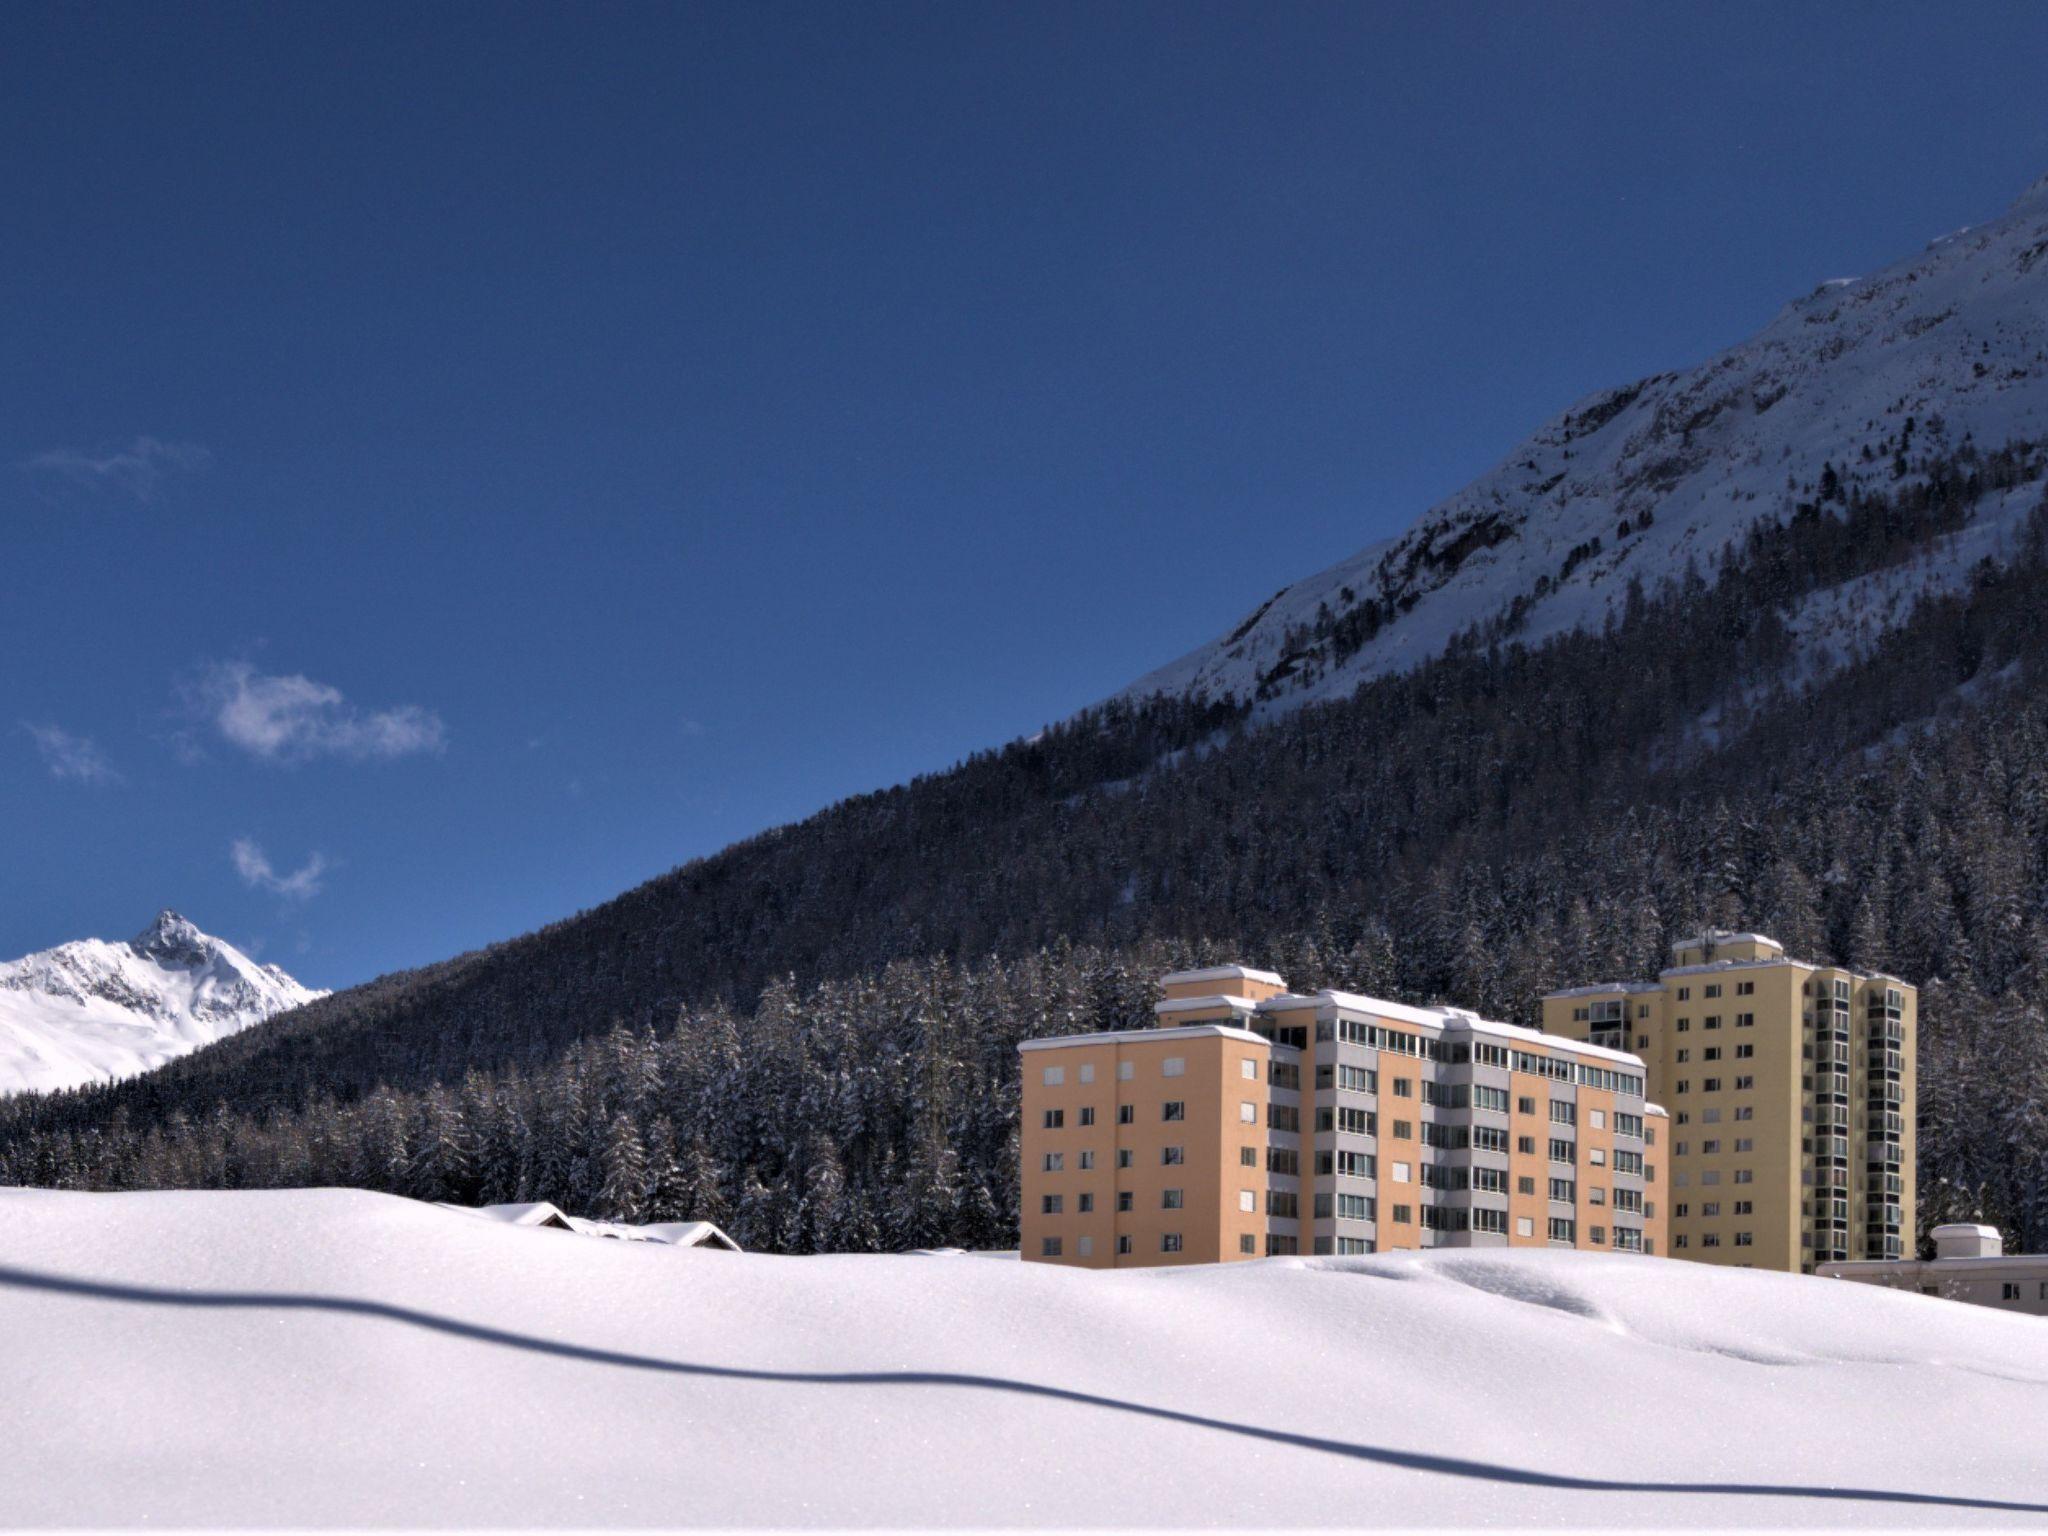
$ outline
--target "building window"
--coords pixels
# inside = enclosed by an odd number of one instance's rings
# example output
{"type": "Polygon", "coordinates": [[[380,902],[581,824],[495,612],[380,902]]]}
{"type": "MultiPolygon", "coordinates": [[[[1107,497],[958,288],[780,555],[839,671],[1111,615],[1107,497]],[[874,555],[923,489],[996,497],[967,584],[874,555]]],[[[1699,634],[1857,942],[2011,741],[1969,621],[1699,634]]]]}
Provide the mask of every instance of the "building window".
{"type": "Polygon", "coordinates": [[[1746,1231],[1738,1231],[1734,1236],[1734,1247],[1747,1247],[1753,1245],[1753,1233],[1746,1231]]]}
{"type": "Polygon", "coordinates": [[[1185,1160],[1184,1153],[1184,1147],[1179,1145],[1170,1145],[1162,1148],[1162,1166],[1174,1166],[1183,1164],[1185,1160]]]}
{"type": "Polygon", "coordinates": [[[1721,1047],[1707,1047],[1703,1054],[1705,1061],[1717,1061],[1721,1059],[1721,1047]]]}
{"type": "Polygon", "coordinates": [[[1118,1124],[1123,1125],[1133,1124],[1135,1116],[1135,1106],[1130,1104],[1118,1105],[1118,1124]]]}
{"type": "Polygon", "coordinates": [[[1606,1198],[1607,1192],[1605,1188],[1600,1186],[1588,1186],[1588,1202],[1594,1206],[1604,1206],[1607,1202],[1606,1198]]]}
{"type": "Polygon", "coordinates": [[[1688,1064],[1690,1061],[1690,1050],[1685,1048],[1679,1048],[1675,1054],[1675,1059],[1678,1064],[1688,1064]]]}
{"type": "Polygon", "coordinates": [[[1505,1235],[1507,1230],[1507,1213],[1503,1210],[1487,1207],[1475,1207],[1471,1212],[1471,1229],[1476,1232],[1483,1232],[1498,1235],[1505,1235]]]}
{"type": "Polygon", "coordinates": [[[1392,1136],[1396,1139],[1413,1139],[1414,1134],[1412,1122],[1397,1119],[1392,1122],[1392,1136]]]}
{"type": "Polygon", "coordinates": [[[1718,1139],[1706,1139],[1701,1144],[1701,1155],[1717,1155],[1720,1150],[1720,1143],[1718,1139]]]}
{"type": "Polygon", "coordinates": [[[1735,1059],[1753,1059],[1755,1054],[1755,1046],[1753,1042],[1738,1043],[1735,1049],[1735,1059]]]}
{"type": "Polygon", "coordinates": [[[1574,1163],[1574,1145],[1571,1141],[1552,1137],[1549,1142],[1548,1156],[1551,1163],[1574,1163]]]}
{"type": "Polygon", "coordinates": [[[1093,1106],[1084,1106],[1079,1109],[1078,1124],[1083,1127],[1093,1126],[1096,1121],[1096,1113],[1093,1106]]]}
{"type": "Polygon", "coordinates": [[[1397,1161],[1390,1165],[1391,1182],[1408,1183],[1412,1181],[1412,1166],[1407,1162],[1397,1161]]]}
{"type": "Polygon", "coordinates": [[[1682,1001],[1687,1001],[1690,997],[1690,988],[1681,986],[1677,992],[1677,1000],[1682,1001]]]}
{"type": "Polygon", "coordinates": [[[1092,1237],[1084,1235],[1077,1238],[1077,1252],[1079,1256],[1086,1257],[1092,1256],[1092,1237]]]}
{"type": "Polygon", "coordinates": [[[1675,1091],[1679,1094],[1687,1094],[1690,1090],[1690,1081],[1681,1079],[1676,1082],[1675,1091]]]}
{"type": "Polygon", "coordinates": [[[1589,1124],[1591,1129],[1606,1129],[1606,1116],[1604,1111],[1596,1108],[1589,1110],[1589,1124]]]}
{"type": "Polygon", "coordinates": [[[1185,1074],[1185,1058],[1177,1057],[1166,1057],[1163,1062],[1163,1075],[1167,1077],[1177,1077],[1185,1074]]]}
{"type": "Polygon", "coordinates": [[[1517,1141],[1517,1152],[1522,1155],[1534,1156],[1535,1152],[1535,1139],[1531,1136],[1518,1136],[1517,1141]]]}
{"type": "Polygon", "coordinates": [[[1182,1209],[1184,1204],[1184,1191],[1179,1188],[1169,1188],[1162,1191],[1162,1209],[1171,1210],[1182,1209]]]}
{"type": "Polygon", "coordinates": [[[1753,1106],[1743,1105],[1735,1108],[1733,1118],[1739,1122],[1753,1120],[1754,1116],[1753,1106]]]}
{"type": "Polygon", "coordinates": [[[1134,1062],[1127,1060],[1118,1062],[1118,1080],[1123,1081],[1131,1081],[1134,1077],[1134,1062]]]}
{"type": "Polygon", "coordinates": [[[1755,986],[1754,981],[1741,981],[1736,984],[1736,995],[1745,996],[1754,994],[1755,986]]]}
{"type": "Polygon", "coordinates": [[[1253,1125],[1257,1123],[1257,1107],[1255,1103],[1250,1101],[1241,1101],[1240,1110],[1240,1122],[1244,1124],[1253,1125]]]}
{"type": "Polygon", "coordinates": [[[1705,985],[1703,996],[1707,998],[1716,998],[1722,995],[1722,988],[1720,984],[1714,983],[1705,985]]]}
{"type": "Polygon", "coordinates": [[[1095,1070],[1093,1064],[1081,1064],[1078,1069],[1078,1081],[1083,1084],[1092,1084],[1095,1080],[1095,1070]]]}
{"type": "Polygon", "coordinates": [[[1255,1192],[1248,1189],[1240,1190],[1239,1201],[1239,1208],[1241,1212],[1252,1213],[1256,1211],[1257,1205],[1255,1192]]]}
{"type": "Polygon", "coordinates": [[[1057,1066],[1043,1068],[1042,1081],[1044,1086],[1061,1086],[1064,1082],[1064,1068],[1057,1066]]]}
{"type": "Polygon", "coordinates": [[[1064,1111],[1057,1109],[1049,1109],[1043,1112],[1043,1127],[1048,1130],[1062,1128],[1064,1124],[1064,1111]]]}
{"type": "Polygon", "coordinates": [[[1052,1215],[1063,1213],[1063,1196],[1058,1194],[1049,1194],[1042,1197],[1042,1214],[1052,1215]]]}
{"type": "Polygon", "coordinates": [[[1703,1028],[1707,1030],[1719,1030],[1721,1026],[1721,1016],[1715,1015],[1710,1015],[1703,1018],[1703,1028]]]}
{"type": "Polygon", "coordinates": [[[1096,1155],[1093,1150],[1085,1149],[1078,1152],[1078,1167],[1082,1170],[1092,1170],[1096,1165],[1096,1155]]]}
{"type": "Polygon", "coordinates": [[[1298,1194],[1288,1191],[1269,1191],[1267,1197],[1267,1211],[1270,1216],[1286,1219],[1298,1219],[1298,1194]]]}
{"type": "Polygon", "coordinates": [[[1117,1236],[1117,1253],[1121,1255],[1128,1255],[1132,1253],[1132,1238],[1128,1234],[1117,1236]]]}
{"type": "Polygon", "coordinates": [[[1248,1145],[1240,1147],[1240,1166],[1257,1167],[1257,1148],[1248,1145]]]}
{"type": "Polygon", "coordinates": [[[1551,1178],[1548,1182],[1548,1198],[1554,1202],[1570,1204],[1575,1202],[1575,1181],[1563,1178],[1551,1178]]]}
{"type": "Polygon", "coordinates": [[[1576,1224],[1572,1218],[1550,1217],[1548,1224],[1548,1236],[1551,1241],[1558,1242],[1572,1243],[1576,1241],[1576,1224]]]}
{"type": "Polygon", "coordinates": [[[1740,1075],[1735,1080],[1735,1088],[1737,1092],[1753,1090],[1754,1085],[1754,1075],[1740,1075]]]}
{"type": "Polygon", "coordinates": [[[1185,1121],[1185,1101],[1166,1101],[1163,1105],[1163,1120],[1167,1122],[1180,1122],[1185,1121]]]}
{"type": "Polygon", "coordinates": [[[1162,1235],[1161,1244],[1161,1252],[1178,1253],[1183,1251],[1183,1239],[1181,1233],[1167,1233],[1162,1235]]]}
{"type": "Polygon", "coordinates": [[[1077,1209],[1080,1214],[1088,1214],[1094,1212],[1094,1194],[1085,1192],[1078,1194],[1077,1209]]]}
{"type": "Polygon", "coordinates": [[[1129,1148],[1119,1148],[1117,1152],[1117,1168],[1122,1169],[1127,1169],[1133,1166],[1133,1151],[1129,1148]]]}
{"type": "Polygon", "coordinates": [[[1595,1225],[1589,1227],[1589,1243],[1594,1246],[1604,1246],[1606,1242],[1606,1231],[1604,1227],[1595,1225]]]}
{"type": "Polygon", "coordinates": [[[1049,1258],[1062,1256],[1062,1239],[1058,1237],[1047,1237],[1042,1239],[1041,1252],[1043,1257],[1049,1258]]]}
{"type": "Polygon", "coordinates": [[[1241,1077],[1250,1080],[1256,1080],[1258,1073],[1256,1060],[1251,1058],[1244,1058],[1240,1060],[1241,1077]]]}
{"type": "Polygon", "coordinates": [[[1519,1113],[1525,1115],[1534,1115],[1536,1111],[1536,1102],[1534,1098],[1529,1096],[1520,1096],[1517,1102],[1519,1113]]]}
{"type": "Polygon", "coordinates": [[[1740,1216],[1753,1214],[1753,1201],[1747,1200],[1738,1200],[1733,1203],[1734,1214],[1740,1216]]]}
{"type": "Polygon", "coordinates": [[[1704,1078],[1703,1091],[1710,1093],[1720,1092],[1722,1085],[1722,1079],[1714,1077],[1704,1078]]]}
{"type": "Polygon", "coordinates": [[[1552,1099],[1549,1108],[1549,1119],[1554,1123],[1576,1125],[1576,1107],[1572,1102],[1552,1099]]]}
{"type": "Polygon", "coordinates": [[[1130,1213],[1133,1209],[1133,1192],[1126,1190],[1117,1192],[1117,1210],[1121,1213],[1130,1213]]]}
{"type": "Polygon", "coordinates": [[[1606,1150],[1598,1146],[1591,1146],[1588,1150],[1588,1161],[1593,1166],[1606,1166],[1606,1150]]]}
{"type": "Polygon", "coordinates": [[[1043,1171],[1048,1172],[1057,1172],[1063,1170],[1063,1154],[1058,1152],[1049,1152],[1044,1154],[1043,1171]]]}
{"type": "Polygon", "coordinates": [[[1535,1192],[1535,1181],[1533,1176],[1518,1176],[1516,1182],[1516,1191],[1518,1195],[1527,1196],[1533,1196],[1535,1192]]]}
{"type": "Polygon", "coordinates": [[[1414,1097],[1414,1080],[1406,1077],[1396,1077],[1393,1081],[1393,1092],[1396,1097],[1414,1097]]]}
{"type": "Polygon", "coordinates": [[[1677,1234],[1671,1240],[1674,1250],[1687,1248],[1690,1244],[1687,1234],[1677,1234]]]}
{"type": "Polygon", "coordinates": [[[2002,1300],[2018,1300],[2020,1296],[2020,1288],[2017,1283],[2005,1282],[2002,1286],[2002,1300]]]}
{"type": "Polygon", "coordinates": [[[1246,1233],[1239,1236],[1239,1253],[1246,1255],[1256,1255],[1256,1239],[1254,1234],[1246,1233]]]}
{"type": "Polygon", "coordinates": [[[1753,1152],[1754,1148],[1754,1138],[1741,1137],[1734,1140],[1734,1152],[1739,1153],[1753,1152]]]}
{"type": "Polygon", "coordinates": [[[1718,1247],[1720,1243],[1718,1234],[1708,1233],[1702,1236],[1702,1246],[1709,1248],[1718,1247]]]}
{"type": "Polygon", "coordinates": [[[1747,1028],[1754,1027],[1755,1017],[1754,1013],[1738,1013],[1736,1017],[1736,1028],[1747,1028]]]}
{"type": "Polygon", "coordinates": [[[1397,1204],[1392,1207],[1392,1221],[1396,1224],[1407,1224],[1412,1222],[1412,1207],[1404,1204],[1397,1204]]]}
{"type": "Polygon", "coordinates": [[[1747,1169],[1738,1169],[1734,1171],[1733,1182],[1737,1184],[1749,1184],[1753,1182],[1753,1170],[1747,1169]]]}
{"type": "Polygon", "coordinates": [[[1533,1217],[1518,1217],[1515,1221],[1516,1235],[1523,1238],[1533,1238],[1534,1230],[1533,1217]]]}

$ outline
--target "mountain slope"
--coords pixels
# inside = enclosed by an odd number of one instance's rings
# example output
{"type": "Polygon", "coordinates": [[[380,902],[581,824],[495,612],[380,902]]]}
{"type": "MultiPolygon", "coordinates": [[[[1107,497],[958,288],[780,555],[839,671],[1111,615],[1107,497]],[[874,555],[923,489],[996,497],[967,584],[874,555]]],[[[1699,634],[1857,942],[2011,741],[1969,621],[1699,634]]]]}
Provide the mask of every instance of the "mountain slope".
{"type": "Polygon", "coordinates": [[[0,965],[0,1093],[53,1089],[135,1075],[282,1012],[327,995],[304,987],[276,966],[260,965],[224,941],[207,935],[173,911],[165,910],[142,932],[126,942],[83,939],[0,965]]]}
{"type": "Polygon", "coordinates": [[[1567,629],[1597,626],[1622,602],[1632,579],[1653,587],[1694,564],[1708,568],[1760,518],[1776,514],[1787,500],[1788,477],[1809,482],[1827,461],[1843,476],[1859,470],[1888,481],[1912,475],[1918,456],[2048,434],[2048,180],[2044,176],[1998,221],[1936,240],[1922,253],[1865,278],[1831,281],[1789,305],[1757,336],[1691,369],[1655,375],[1576,403],[1508,454],[1499,467],[1426,513],[1406,532],[1282,590],[1224,636],[1137,681],[1124,696],[1183,695],[1287,707],[1348,694],[1362,681],[1440,655],[1458,634],[1491,624],[1530,642],[1567,629]]]}
{"type": "Polygon", "coordinates": [[[971,1256],[770,1257],[595,1241],[360,1192],[295,1189],[272,1193],[94,1195],[0,1190],[8,1247],[0,1282],[0,1399],[12,1404],[9,1454],[35,1474],[0,1479],[0,1523],[10,1527],[496,1528],[1158,1526],[1853,1528],[2038,1524],[2048,1512],[2048,1332],[2037,1319],[1848,1283],[1616,1255],[1468,1251],[1097,1273],[971,1256]]]}

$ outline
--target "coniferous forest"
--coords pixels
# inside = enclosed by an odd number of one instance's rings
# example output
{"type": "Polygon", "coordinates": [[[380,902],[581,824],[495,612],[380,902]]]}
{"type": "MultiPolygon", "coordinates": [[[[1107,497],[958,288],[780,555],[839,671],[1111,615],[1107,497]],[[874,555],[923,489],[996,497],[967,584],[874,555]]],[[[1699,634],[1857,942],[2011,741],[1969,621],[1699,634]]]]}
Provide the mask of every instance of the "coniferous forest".
{"type": "Polygon", "coordinates": [[[1162,969],[1231,959],[1277,968],[1299,989],[1329,985],[1532,1023],[1543,990],[1656,972],[1674,935],[1704,922],[1769,931],[1800,957],[1896,971],[1921,989],[1921,1228],[1961,1217],[1997,1222],[2017,1248],[2048,1248],[2048,509],[2040,450],[2025,444],[1983,454],[1968,446],[1939,459],[1815,469],[1788,484],[1784,507],[1712,566],[1630,594],[1605,630],[1524,643],[1513,611],[1415,671],[1370,682],[1352,698],[1266,721],[1231,703],[1114,703],[906,786],[857,798],[689,865],[536,934],[329,997],[128,1083],[0,1102],[0,1181],[92,1188],[358,1185],[462,1203],[545,1198],[577,1212],[643,1220],[710,1217],[750,1246],[797,1251],[1014,1241],[1017,1040],[1145,1021],[1162,969]],[[1850,662],[1813,679],[1794,618],[1811,592],[1934,557],[1990,496],[2034,505],[2011,561],[1979,565],[1850,662]]]}

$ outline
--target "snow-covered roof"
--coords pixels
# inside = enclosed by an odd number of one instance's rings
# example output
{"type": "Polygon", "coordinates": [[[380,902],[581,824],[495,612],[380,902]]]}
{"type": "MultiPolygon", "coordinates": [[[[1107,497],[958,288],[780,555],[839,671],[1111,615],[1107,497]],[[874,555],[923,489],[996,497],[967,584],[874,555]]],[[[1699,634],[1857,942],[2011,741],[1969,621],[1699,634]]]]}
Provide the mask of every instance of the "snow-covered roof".
{"type": "Polygon", "coordinates": [[[1205,1011],[1223,1007],[1235,1012],[1252,1012],[1260,1006],[1250,999],[1232,994],[1213,994],[1202,996],[1162,1000],[1154,1005],[1154,1013],[1159,1014],[1205,1011]]]}
{"type": "Polygon", "coordinates": [[[1607,982],[1578,986],[1554,991],[1543,994],[1544,1000],[1560,1000],[1616,993],[1631,995],[1658,993],[1662,991],[1661,984],[1653,982],[1607,982]]]}
{"type": "Polygon", "coordinates": [[[1161,984],[1168,986],[1234,979],[1252,981],[1278,986],[1285,986],[1284,979],[1274,972],[1231,964],[1169,973],[1162,977],[1161,984]]]}
{"type": "Polygon", "coordinates": [[[1262,1045],[1272,1044],[1263,1037],[1247,1029],[1214,1022],[1175,1026],[1167,1026],[1042,1037],[1019,1042],[1019,1052],[1125,1043],[1194,1038],[1215,1035],[1262,1045]]]}
{"type": "Polygon", "coordinates": [[[739,1245],[715,1223],[698,1220],[647,1224],[638,1228],[653,1240],[679,1247],[701,1247],[734,1252],[742,1251],[739,1245]]]}
{"type": "Polygon", "coordinates": [[[1652,1115],[1669,1119],[1669,1112],[1664,1106],[1647,1100],[1642,1108],[1646,1115],[1652,1115]]]}
{"type": "Polygon", "coordinates": [[[1766,935],[1753,932],[1733,932],[1717,930],[1707,930],[1693,936],[1674,941],[1670,947],[1673,952],[1689,948],[1702,948],[1724,944],[1752,943],[1771,946],[1782,951],[1783,945],[1766,935]]]}
{"type": "Polygon", "coordinates": [[[496,1204],[479,1207],[468,1207],[446,1202],[441,1203],[444,1208],[518,1227],[546,1227],[573,1231],[572,1219],[551,1203],[542,1201],[496,1204]]]}

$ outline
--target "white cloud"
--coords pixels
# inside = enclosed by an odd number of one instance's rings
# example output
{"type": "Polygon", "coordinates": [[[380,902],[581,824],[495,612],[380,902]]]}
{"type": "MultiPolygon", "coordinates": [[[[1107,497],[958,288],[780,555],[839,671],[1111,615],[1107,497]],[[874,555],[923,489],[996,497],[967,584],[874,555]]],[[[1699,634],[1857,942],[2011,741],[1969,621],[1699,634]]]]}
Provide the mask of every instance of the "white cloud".
{"type": "Polygon", "coordinates": [[[89,738],[72,734],[56,725],[23,722],[23,729],[30,735],[52,776],[58,779],[89,783],[118,783],[121,778],[95,743],[89,738]]]}
{"type": "Polygon", "coordinates": [[[291,900],[306,900],[319,893],[323,876],[328,866],[325,857],[317,851],[311,853],[302,868],[281,876],[273,867],[260,845],[250,838],[236,838],[231,846],[231,860],[244,883],[252,888],[265,890],[291,900]]]}
{"type": "Polygon", "coordinates": [[[436,713],[412,704],[366,713],[349,704],[338,689],[297,674],[266,676],[244,662],[213,667],[200,686],[202,706],[223,739],[261,759],[292,764],[323,756],[357,759],[386,759],[443,750],[446,729],[436,713]]]}
{"type": "Polygon", "coordinates": [[[117,487],[141,503],[153,500],[164,477],[174,472],[203,470],[212,457],[204,447],[193,443],[168,442],[149,436],[138,436],[128,446],[96,454],[69,448],[49,450],[26,461],[30,469],[58,474],[88,488],[117,487]]]}

